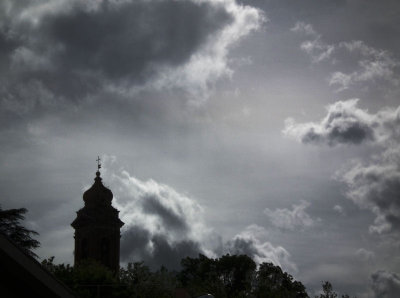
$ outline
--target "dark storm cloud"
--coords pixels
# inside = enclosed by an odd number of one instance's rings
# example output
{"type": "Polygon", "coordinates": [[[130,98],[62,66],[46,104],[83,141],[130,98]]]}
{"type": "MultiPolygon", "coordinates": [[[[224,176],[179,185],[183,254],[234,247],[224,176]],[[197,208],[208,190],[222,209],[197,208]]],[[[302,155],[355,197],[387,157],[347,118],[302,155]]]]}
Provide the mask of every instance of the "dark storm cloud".
{"type": "Polygon", "coordinates": [[[365,111],[357,108],[358,99],[351,99],[353,100],[339,101],[327,107],[328,114],[318,123],[312,123],[297,124],[291,119],[286,120],[286,126],[283,132],[288,136],[294,137],[306,144],[326,144],[330,146],[334,146],[340,144],[359,144],[368,140],[375,140],[376,137],[374,129],[378,124],[371,114],[369,114],[365,111]]]}
{"type": "Polygon", "coordinates": [[[8,1],[3,4],[3,20],[0,24],[0,70],[3,75],[0,93],[3,106],[10,110],[21,112],[16,105],[11,105],[9,101],[20,101],[21,105],[42,106],[43,102],[39,102],[15,90],[25,90],[25,86],[34,83],[38,84],[49,94],[52,102],[79,102],[87,98],[94,99],[99,93],[112,90],[117,97],[119,93],[128,93],[132,88],[150,86],[157,89],[177,86],[181,88],[190,88],[197,84],[204,89],[211,78],[217,78],[228,74],[227,49],[241,37],[258,28],[262,20],[261,12],[249,6],[240,7],[233,1],[224,2],[202,1],[105,1],[96,1],[22,2],[25,6],[20,6],[8,1]],[[202,72],[198,74],[200,64],[202,72]]]}
{"type": "Polygon", "coordinates": [[[143,260],[147,264],[155,268],[164,265],[170,268],[178,268],[181,259],[187,256],[195,256],[202,253],[212,257],[227,253],[236,254],[247,254],[258,263],[265,262],[272,262],[293,273],[297,270],[296,266],[290,259],[290,254],[281,246],[274,247],[270,242],[259,240],[265,237],[267,232],[264,228],[254,225],[249,226],[230,240],[223,242],[220,236],[216,235],[204,222],[202,209],[195,200],[181,193],[166,185],[152,180],[142,181],[134,177],[127,172],[118,168],[116,159],[109,156],[104,156],[106,176],[112,173],[110,182],[115,196],[115,205],[121,212],[121,218],[125,223],[122,233],[121,244],[121,256],[123,261],[130,262],[143,260]],[[213,239],[219,238],[218,243],[213,243],[213,239]]]}
{"type": "Polygon", "coordinates": [[[3,28],[0,31],[0,69],[7,69],[9,66],[10,62],[9,60],[9,56],[12,52],[14,50],[18,47],[19,43],[18,41],[11,38],[9,33],[7,29],[3,28]]]}
{"type": "Polygon", "coordinates": [[[197,3],[189,1],[140,1],[115,3],[110,1],[104,1],[94,10],[86,10],[80,5],[76,5],[71,11],[50,15],[43,18],[37,30],[47,38],[50,46],[60,46],[60,51],[50,60],[68,73],[78,71],[98,71],[107,77],[116,78],[128,77],[135,80],[145,79],[145,75],[151,75],[153,66],[165,64],[178,65],[184,63],[210,35],[232,21],[232,18],[222,6],[213,5],[209,2],[197,3]]]}
{"type": "MultiPolygon", "coordinates": [[[[147,214],[156,214],[162,218],[163,224],[169,228],[169,229],[173,229],[185,231],[188,229],[187,224],[184,220],[179,213],[174,212],[174,210],[169,209],[168,206],[163,205],[158,198],[153,195],[151,196],[147,196],[143,198],[143,203],[142,207],[144,212],[147,214]]],[[[184,210],[181,211],[184,212],[184,210]]]]}
{"type": "Polygon", "coordinates": [[[157,270],[160,266],[164,266],[170,269],[179,269],[181,259],[188,256],[192,257],[196,256],[200,253],[204,253],[197,242],[189,240],[184,240],[172,243],[169,242],[164,235],[152,235],[149,231],[137,226],[130,228],[123,233],[121,240],[121,257],[122,261],[127,262],[143,261],[147,265],[157,270]]]}
{"type": "Polygon", "coordinates": [[[376,216],[374,224],[370,227],[370,231],[378,233],[393,232],[397,234],[400,229],[400,122],[400,107],[396,109],[390,108],[384,108],[373,115],[357,107],[358,100],[340,101],[328,107],[327,116],[318,123],[297,124],[292,121],[286,122],[285,134],[296,138],[304,143],[325,144],[332,146],[339,144],[357,144],[368,141],[378,146],[381,150],[380,155],[373,156],[368,163],[354,162],[349,166],[336,174],[336,179],[345,183],[349,189],[345,195],[361,208],[371,210],[376,216]]]}
{"type": "Polygon", "coordinates": [[[374,294],[376,298],[395,298],[400,296],[400,277],[397,273],[389,272],[383,270],[379,270],[371,275],[371,279],[372,283],[371,287],[374,294]]]}
{"type": "Polygon", "coordinates": [[[368,141],[376,142],[382,144],[394,136],[398,141],[400,118],[399,119],[400,108],[394,109],[387,108],[382,110],[375,114],[371,114],[364,110],[357,107],[359,99],[350,99],[345,101],[339,101],[327,107],[327,115],[319,122],[314,122],[298,124],[291,118],[287,119],[283,133],[288,136],[293,137],[306,144],[325,144],[331,146],[342,144],[359,144],[368,141]]]}
{"type": "Polygon", "coordinates": [[[199,253],[204,253],[204,248],[201,242],[208,231],[202,221],[202,209],[195,201],[166,185],[158,183],[152,180],[142,181],[132,176],[127,172],[117,168],[112,157],[104,156],[105,164],[105,170],[113,173],[111,183],[116,199],[115,203],[121,212],[121,217],[125,224],[122,232],[121,245],[121,259],[126,262],[143,261],[154,268],[164,265],[169,268],[178,269],[181,259],[187,256],[195,256],[199,253]]]}
{"type": "Polygon", "coordinates": [[[256,263],[271,262],[276,265],[280,266],[286,271],[293,273],[297,273],[297,266],[291,261],[289,252],[284,248],[280,246],[273,246],[270,242],[259,240],[262,238],[266,238],[268,233],[264,228],[256,225],[250,225],[240,233],[236,235],[230,240],[225,243],[223,250],[231,254],[245,254],[251,257],[256,263]]]}
{"type": "Polygon", "coordinates": [[[21,23],[17,32],[24,43],[14,51],[12,57],[16,70],[15,79],[28,81],[34,78],[42,83],[53,92],[62,94],[68,97],[81,96],[96,90],[102,82],[99,78],[103,76],[107,79],[129,79],[131,84],[148,79],[155,73],[157,67],[163,65],[178,65],[184,63],[210,35],[228,23],[231,19],[227,12],[221,7],[214,6],[209,3],[198,4],[188,1],[141,1],[117,3],[105,1],[93,10],[83,5],[75,4],[72,8],[44,14],[36,26],[30,26],[27,20],[21,23]],[[42,60],[41,65],[37,60],[42,60]]]}
{"type": "Polygon", "coordinates": [[[348,190],[346,194],[352,201],[362,208],[371,210],[376,216],[374,224],[370,227],[370,231],[380,234],[390,232],[398,234],[400,230],[400,145],[393,145],[384,151],[381,156],[374,159],[367,164],[359,163],[354,164],[346,170],[341,171],[336,175],[337,179],[346,183],[348,190]]]}

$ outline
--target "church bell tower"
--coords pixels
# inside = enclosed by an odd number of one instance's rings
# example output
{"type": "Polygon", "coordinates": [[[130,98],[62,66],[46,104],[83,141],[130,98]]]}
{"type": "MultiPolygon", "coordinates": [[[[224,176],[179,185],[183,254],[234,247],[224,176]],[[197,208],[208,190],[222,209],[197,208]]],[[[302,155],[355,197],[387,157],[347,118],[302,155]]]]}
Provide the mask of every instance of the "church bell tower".
{"type": "Polygon", "coordinates": [[[77,212],[77,216],[71,225],[75,230],[75,239],[74,262],[75,266],[84,260],[91,259],[97,261],[115,272],[119,271],[120,243],[120,229],[124,223],[120,220],[118,215],[119,211],[110,204],[113,198],[112,191],[103,185],[100,175],[100,158],[97,158],[98,170],[97,170],[94,184],[83,194],[84,207],[77,212]]]}

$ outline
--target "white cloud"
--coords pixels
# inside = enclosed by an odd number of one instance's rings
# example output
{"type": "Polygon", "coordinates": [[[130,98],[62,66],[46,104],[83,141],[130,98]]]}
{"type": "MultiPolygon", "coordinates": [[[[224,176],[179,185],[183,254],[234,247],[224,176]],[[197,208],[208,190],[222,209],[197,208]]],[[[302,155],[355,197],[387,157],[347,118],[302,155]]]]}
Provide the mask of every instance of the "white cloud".
{"type": "Polygon", "coordinates": [[[210,85],[221,77],[230,77],[233,72],[229,65],[229,61],[228,56],[230,47],[253,31],[258,29],[267,20],[260,10],[246,5],[239,5],[233,0],[224,1],[220,0],[215,2],[223,6],[232,18],[233,20],[230,24],[210,37],[207,42],[203,46],[197,53],[193,54],[187,63],[177,68],[168,68],[162,69],[156,80],[150,84],[158,88],[163,88],[171,86],[177,86],[185,89],[190,95],[196,99],[207,98],[210,85]]]}
{"type": "Polygon", "coordinates": [[[343,60],[344,56],[350,56],[351,60],[355,61],[354,71],[344,72],[340,70],[335,71],[329,76],[328,81],[329,85],[338,87],[337,92],[342,91],[357,83],[374,82],[378,80],[384,80],[396,86],[400,84],[400,80],[397,72],[400,67],[400,61],[394,57],[390,52],[372,47],[359,40],[348,41],[344,41],[334,44],[329,44],[323,40],[321,35],[315,30],[311,24],[306,24],[302,22],[297,22],[291,30],[292,32],[299,33],[314,37],[314,39],[302,42],[300,47],[304,51],[311,57],[313,63],[329,60],[338,65],[337,61],[343,60]]]}
{"type": "Polygon", "coordinates": [[[346,74],[339,71],[332,73],[329,79],[329,85],[336,85],[340,86],[338,90],[337,88],[337,91],[342,91],[349,88],[349,86],[353,83],[353,79],[352,75],[346,74]]]}
{"type": "Polygon", "coordinates": [[[266,238],[267,232],[264,228],[256,225],[250,225],[243,231],[239,233],[225,243],[219,242],[215,248],[214,238],[220,238],[211,228],[207,227],[203,219],[203,208],[192,198],[179,192],[167,185],[151,180],[144,181],[132,176],[129,172],[118,166],[116,158],[112,156],[103,156],[104,166],[102,173],[114,194],[113,204],[120,212],[120,217],[125,223],[122,229],[121,254],[123,261],[143,260],[151,266],[156,267],[162,264],[174,268],[178,268],[180,259],[187,256],[195,257],[199,252],[215,258],[217,253],[246,254],[252,258],[258,263],[267,262],[272,262],[290,272],[297,272],[297,267],[290,259],[290,254],[281,246],[273,246],[270,242],[262,240],[266,238]]]}
{"type": "Polygon", "coordinates": [[[1,4],[3,8],[0,26],[0,38],[5,42],[3,55],[7,73],[0,73],[0,104],[7,107],[11,105],[2,98],[12,97],[14,101],[21,102],[19,112],[26,113],[32,109],[22,108],[30,99],[18,93],[19,89],[34,80],[39,81],[48,92],[57,95],[52,98],[56,101],[63,99],[79,103],[89,98],[94,99],[101,98],[101,94],[108,92],[111,98],[122,96],[131,98],[139,92],[180,90],[191,101],[198,104],[207,99],[216,81],[222,78],[229,78],[235,69],[229,58],[231,48],[252,32],[260,28],[266,20],[261,10],[249,5],[238,4],[235,0],[210,0],[168,1],[164,0],[88,1],[63,1],[41,1],[1,4]]]}
{"type": "Polygon", "coordinates": [[[163,265],[172,268],[178,268],[181,259],[187,256],[195,256],[199,253],[207,252],[205,246],[206,240],[212,231],[205,226],[203,219],[203,208],[187,195],[178,192],[170,186],[151,180],[143,181],[134,177],[127,171],[119,167],[115,157],[103,156],[104,164],[103,174],[106,176],[114,195],[113,205],[120,211],[120,218],[125,224],[122,229],[121,248],[121,256],[123,261],[143,261],[154,268],[163,265]]]}
{"type": "Polygon", "coordinates": [[[112,174],[110,183],[112,184],[115,196],[115,203],[117,208],[121,210],[121,219],[126,222],[124,229],[128,229],[132,226],[137,225],[147,230],[152,234],[161,234],[166,236],[170,242],[185,240],[202,241],[209,230],[205,226],[202,219],[203,213],[202,207],[196,203],[193,199],[183,194],[179,193],[168,185],[161,184],[153,180],[142,181],[130,175],[128,171],[123,170],[112,174]]]}
{"type": "Polygon", "coordinates": [[[298,33],[303,33],[307,35],[316,36],[318,36],[317,32],[316,32],[311,24],[309,24],[302,22],[296,22],[296,23],[290,30],[290,31],[298,33]]]}
{"type": "Polygon", "coordinates": [[[303,22],[297,22],[294,27],[290,29],[292,32],[299,33],[314,37],[314,39],[305,41],[301,43],[300,48],[308,54],[312,58],[312,62],[315,63],[321,62],[330,58],[333,54],[335,50],[335,46],[325,43],[322,39],[321,35],[316,32],[311,24],[307,24],[303,22]]]}
{"type": "Polygon", "coordinates": [[[391,232],[398,234],[400,226],[400,153],[398,145],[393,147],[389,147],[381,156],[374,159],[367,164],[360,162],[356,162],[336,174],[337,179],[346,183],[348,189],[345,195],[361,208],[370,210],[376,215],[374,224],[369,227],[370,232],[381,234],[391,232]]]}
{"type": "Polygon", "coordinates": [[[343,207],[339,205],[335,205],[333,208],[334,211],[342,215],[346,214],[345,213],[343,207]]]}
{"type": "Polygon", "coordinates": [[[320,38],[318,38],[314,40],[309,40],[302,43],[300,47],[300,48],[312,57],[312,61],[315,63],[322,62],[320,61],[328,60],[332,55],[334,53],[335,47],[332,45],[327,44],[320,40],[320,38]]]}
{"type": "Polygon", "coordinates": [[[335,174],[336,179],[343,182],[347,185],[346,196],[361,208],[370,210],[376,216],[374,222],[369,228],[370,232],[381,234],[390,233],[399,236],[400,222],[400,108],[384,108],[373,114],[357,107],[358,98],[345,101],[339,101],[327,107],[327,115],[318,123],[312,123],[297,124],[292,120],[286,121],[286,126],[283,132],[285,135],[293,137],[304,143],[325,144],[332,146],[340,144],[359,144],[367,140],[382,150],[380,155],[373,156],[368,162],[354,161],[335,174]]]}
{"type": "Polygon", "coordinates": [[[399,133],[398,122],[399,124],[400,107],[396,109],[384,108],[375,114],[371,114],[366,110],[361,109],[357,107],[359,99],[349,99],[345,101],[339,101],[327,107],[327,114],[320,122],[296,123],[293,119],[289,118],[285,121],[284,135],[295,138],[303,143],[320,144],[326,144],[330,146],[334,146],[340,144],[359,144],[366,141],[375,141],[379,143],[384,143],[395,135],[399,133]]]}
{"type": "Polygon", "coordinates": [[[332,74],[329,80],[329,84],[339,86],[338,92],[347,89],[352,85],[358,82],[368,82],[383,79],[397,86],[400,82],[396,73],[396,71],[400,66],[400,62],[392,57],[392,55],[387,51],[376,49],[367,45],[362,41],[352,41],[350,42],[340,42],[339,47],[346,50],[350,53],[357,54],[360,56],[358,63],[358,69],[350,73],[344,73],[339,71],[332,74]]]}
{"type": "Polygon", "coordinates": [[[314,225],[314,221],[305,210],[307,208],[311,205],[308,201],[301,200],[299,204],[292,205],[292,210],[285,208],[281,209],[277,209],[273,211],[267,208],[264,211],[271,223],[275,226],[282,229],[294,230],[299,227],[300,229],[310,227],[314,225]]]}
{"type": "Polygon", "coordinates": [[[263,238],[266,238],[267,232],[264,228],[256,225],[250,225],[245,230],[234,236],[231,240],[227,242],[225,249],[232,254],[245,254],[253,258],[254,261],[258,264],[265,262],[271,262],[275,265],[280,266],[283,270],[293,274],[297,273],[298,271],[296,264],[290,260],[290,254],[286,249],[280,246],[273,246],[270,242],[259,240],[263,238]]]}

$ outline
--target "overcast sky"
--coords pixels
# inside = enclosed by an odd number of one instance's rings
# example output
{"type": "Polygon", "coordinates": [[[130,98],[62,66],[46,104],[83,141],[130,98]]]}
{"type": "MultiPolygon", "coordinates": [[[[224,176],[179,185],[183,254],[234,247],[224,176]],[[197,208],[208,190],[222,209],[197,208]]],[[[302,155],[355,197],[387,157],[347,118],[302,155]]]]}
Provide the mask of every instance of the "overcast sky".
{"type": "Polygon", "coordinates": [[[0,183],[2,209],[26,207],[28,225],[40,233],[39,258],[55,256],[57,262],[72,262],[74,241],[71,223],[83,205],[82,194],[93,182],[98,154],[103,160],[102,182],[114,192],[113,205],[119,209],[122,220],[121,258],[123,263],[142,260],[155,268],[163,264],[176,269],[182,256],[204,253],[213,258],[225,253],[247,253],[258,262],[272,261],[304,283],[312,296],[319,289],[322,280],[330,280],[338,292],[365,297],[399,297],[400,293],[400,7],[399,1],[333,0],[197,0],[178,1],[156,0],[52,0],[20,1],[4,0],[0,2],[0,183]]]}

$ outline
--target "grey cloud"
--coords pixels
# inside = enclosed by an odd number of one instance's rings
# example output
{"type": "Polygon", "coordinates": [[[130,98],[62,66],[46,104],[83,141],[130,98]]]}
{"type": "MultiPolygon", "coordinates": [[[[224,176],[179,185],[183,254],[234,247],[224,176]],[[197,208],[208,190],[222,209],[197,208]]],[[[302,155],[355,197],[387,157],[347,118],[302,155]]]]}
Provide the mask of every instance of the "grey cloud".
{"type": "Polygon", "coordinates": [[[332,55],[334,53],[335,47],[332,45],[327,44],[320,40],[320,38],[316,38],[318,39],[306,41],[301,44],[301,49],[307,53],[312,57],[312,61],[316,63],[319,62],[329,59],[332,55]]]}
{"type": "Polygon", "coordinates": [[[256,225],[251,225],[235,236],[225,244],[224,250],[232,254],[245,254],[253,258],[254,261],[259,264],[263,262],[271,262],[276,265],[280,266],[286,271],[293,273],[297,273],[298,270],[296,264],[290,260],[290,254],[286,249],[280,246],[273,246],[270,242],[259,240],[265,238],[267,233],[265,229],[256,225]]]}
{"type": "Polygon", "coordinates": [[[358,99],[351,99],[346,101],[339,101],[327,107],[327,115],[318,123],[313,122],[301,124],[297,124],[291,119],[287,119],[283,133],[288,136],[293,137],[299,140],[303,143],[320,144],[326,144],[330,146],[334,146],[340,144],[359,144],[367,140],[371,141],[377,139],[377,127],[382,123],[380,119],[357,107],[358,99]]]}
{"type": "Polygon", "coordinates": [[[69,72],[79,70],[98,71],[108,77],[119,78],[128,76],[136,80],[152,72],[151,67],[161,63],[176,65],[184,63],[210,35],[232,21],[232,16],[221,6],[213,5],[209,2],[197,3],[189,1],[138,1],[132,2],[128,1],[118,4],[104,0],[96,9],[87,11],[78,6],[74,10],[44,17],[38,30],[48,36],[50,45],[60,45],[61,49],[57,55],[52,61],[60,65],[63,70],[69,72]]]}
{"type": "MultiPolygon", "coordinates": [[[[302,42],[300,47],[304,51],[311,57],[314,63],[326,60],[333,62],[335,65],[339,61],[343,62],[346,56],[352,56],[351,60],[357,62],[352,67],[353,71],[344,72],[340,70],[332,72],[328,79],[329,85],[338,87],[337,91],[342,91],[357,83],[368,82],[374,82],[378,80],[384,80],[396,86],[400,84],[398,77],[398,71],[400,67],[400,61],[394,57],[394,55],[388,51],[377,49],[360,40],[344,41],[333,44],[327,43],[311,24],[307,24],[303,22],[297,22],[291,31],[297,33],[302,33],[308,36],[314,37],[314,39],[302,42]]],[[[346,68],[350,67],[347,63],[346,68]]]]}
{"type": "Polygon", "coordinates": [[[361,208],[371,210],[376,216],[374,224],[370,228],[371,232],[381,233],[398,231],[400,227],[400,149],[400,107],[396,109],[390,108],[384,108],[373,115],[357,107],[357,99],[339,101],[327,108],[328,112],[325,118],[318,123],[297,124],[292,120],[286,122],[285,134],[296,138],[304,143],[325,144],[332,146],[339,144],[359,144],[365,141],[373,141],[382,148],[381,156],[376,156],[368,163],[354,162],[342,170],[337,172],[335,176],[337,180],[344,182],[347,186],[346,196],[361,208]]]}
{"type": "MultiPolygon", "coordinates": [[[[161,203],[159,199],[153,195],[143,197],[143,203],[142,207],[144,212],[147,214],[156,214],[162,218],[163,224],[167,227],[171,229],[186,231],[188,228],[187,224],[181,216],[182,215],[177,213],[161,203]]],[[[184,210],[181,211],[184,212],[184,210]]]]}
{"type": "Polygon", "coordinates": [[[135,225],[122,233],[121,244],[121,258],[123,262],[129,262],[142,261],[147,265],[155,269],[164,266],[170,269],[179,269],[181,259],[188,256],[193,257],[200,253],[204,253],[197,242],[188,240],[184,240],[172,243],[167,240],[165,236],[161,235],[152,235],[149,231],[135,225]]]}
{"type": "Polygon", "coordinates": [[[149,232],[143,228],[137,227],[131,227],[130,229],[123,232],[121,236],[120,252],[122,261],[128,261],[134,262],[132,261],[140,260],[145,255],[151,255],[147,250],[147,246],[149,245],[151,240],[151,236],[149,232]]]}
{"type": "Polygon", "coordinates": [[[119,167],[115,157],[111,156],[103,156],[104,164],[103,174],[108,177],[116,199],[114,203],[121,212],[121,217],[125,224],[122,232],[121,245],[121,257],[124,262],[143,261],[154,268],[163,265],[172,269],[179,268],[180,260],[187,256],[195,256],[199,253],[205,253],[202,242],[209,231],[205,226],[202,219],[202,208],[192,199],[176,191],[170,187],[152,180],[142,181],[134,177],[119,167]]]}
{"type": "MultiPolygon", "coordinates": [[[[24,89],[25,85],[35,81],[39,82],[48,93],[53,94],[53,101],[68,101],[79,102],[87,98],[93,99],[103,91],[112,91],[116,97],[120,93],[126,93],[131,96],[132,90],[147,88],[155,89],[177,87],[187,90],[207,89],[209,82],[231,73],[227,61],[228,48],[242,37],[259,27],[263,20],[262,12],[250,6],[239,6],[234,0],[221,3],[210,1],[113,1],[103,0],[83,3],[79,1],[61,1],[56,3],[46,2],[36,3],[26,2],[20,7],[8,1],[3,11],[4,19],[0,24],[0,53],[2,53],[0,60],[1,71],[7,74],[7,80],[3,75],[1,97],[20,101],[22,106],[29,103],[40,106],[41,103],[14,91],[24,89]]],[[[9,109],[9,101],[3,101],[2,105],[9,109]]]]}
{"type": "Polygon", "coordinates": [[[373,47],[367,45],[362,41],[352,41],[350,42],[341,42],[338,46],[343,49],[347,50],[349,53],[356,54],[360,56],[358,63],[358,69],[350,73],[344,73],[340,71],[334,72],[329,79],[329,84],[339,86],[339,91],[347,89],[352,85],[358,82],[374,81],[378,79],[383,79],[397,86],[400,82],[398,79],[396,74],[397,70],[400,66],[400,62],[396,59],[393,56],[390,52],[373,48],[373,47]]]}
{"type": "Polygon", "coordinates": [[[385,150],[381,156],[377,157],[367,164],[359,162],[352,165],[348,168],[338,172],[335,177],[346,184],[348,188],[346,194],[349,199],[362,208],[371,210],[376,216],[374,223],[370,228],[370,231],[380,234],[390,232],[397,233],[400,229],[400,156],[399,145],[391,146],[385,150]]]}
{"type": "Polygon", "coordinates": [[[367,261],[369,262],[373,261],[375,257],[375,253],[364,248],[360,248],[355,252],[356,256],[357,256],[363,260],[363,261],[367,261]]]}
{"type": "Polygon", "coordinates": [[[109,156],[103,156],[104,164],[104,175],[108,177],[115,197],[114,205],[121,211],[121,217],[125,224],[122,232],[121,247],[121,255],[124,262],[142,260],[151,266],[156,267],[162,264],[171,268],[178,268],[180,260],[187,256],[196,256],[199,252],[213,257],[222,253],[247,254],[257,262],[272,262],[290,272],[297,272],[297,267],[290,259],[290,254],[281,246],[274,247],[270,242],[260,240],[268,234],[265,229],[256,225],[251,225],[228,241],[218,241],[218,247],[214,247],[211,238],[221,238],[205,225],[202,214],[202,208],[191,198],[181,193],[168,186],[152,180],[142,181],[134,177],[119,167],[115,157],[109,156]]]}
{"type": "Polygon", "coordinates": [[[297,22],[293,28],[289,29],[293,32],[298,33],[302,33],[308,36],[314,37],[314,39],[305,41],[301,43],[300,48],[304,51],[311,56],[313,62],[316,63],[320,62],[324,60],[328,60],[333,54],[335,50],[335,46],[325,43],[322,39],[321,35],[316,32],[311,24],[307,24],[303,22],[297,22]]]}
{"type": "Polygon", "coordinates": [[[310,203],[303,200],[298,204],[292,204],[292,210],[285,208],[281,209],[277,209],[273,211],[267,208],[264,211],[264,212],[272,224],[276,227],[283,229],[292,230],[292,231],[298,228],[302,229],[313,226],[315,222],[305,210],[307,208],[310,206],[310,203]]]}
{"type": "Polygon", "coordinates": [[[349,99],[345,101],[339,101],[327,107],[327,115],[319,122],[313,122],[298,124],[290,118],[286,120],[283,132],[286,136],[294,137],[303,143],[320,144],[326,144],[330,146],[334,146],[340,144],[359,144],[366,141],[373,141],[382,145],[386,144],[390,139],[399,140],[400,132],[399,126],[400,122],[400,107],[396,108],[383,108],[375,114],[371,114],[366,110],[361,109],[357,107],[359,99],[349,99]]]}
{"type": "Polygon", "coordinates": [[[345,215],[345,212],[342,206],[338,205],[335,205],[333,208],[334,211],[342,215],[345,215]]]}
{"type": "Polygon", "coordinates": [[[317,36],[318,36],[317,32],[316,32],[311,24],[309,24],[302,22],[298,22],[290,29],[292,32],[301,33],[305,33],[306,35],[317,36]]]}
{"type": "Polygon", "coordinates": [[[372,281],[371,287],[376,298],[395,298],[400,296],[400,276],[396,273],[380,270],[371,275],[371,283],[372,281]]]}

